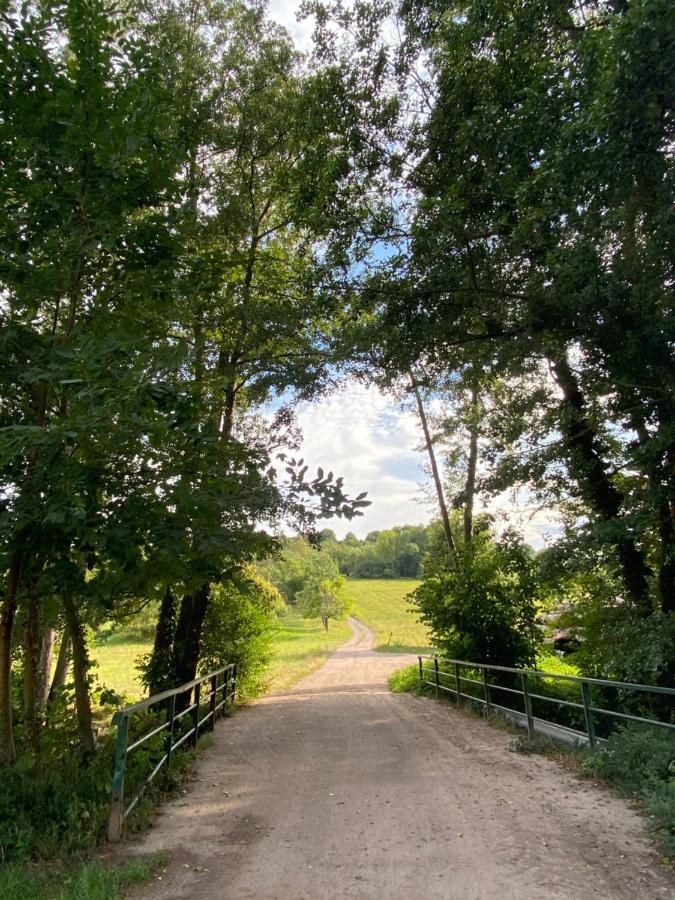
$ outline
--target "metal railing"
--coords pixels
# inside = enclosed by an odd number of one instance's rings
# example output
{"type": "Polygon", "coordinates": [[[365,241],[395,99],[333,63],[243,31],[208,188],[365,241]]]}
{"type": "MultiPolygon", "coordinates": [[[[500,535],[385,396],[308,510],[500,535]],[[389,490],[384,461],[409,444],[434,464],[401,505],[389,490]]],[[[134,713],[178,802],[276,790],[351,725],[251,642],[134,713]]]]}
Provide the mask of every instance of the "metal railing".
{"type": "Polygon", "coordinates": [[[113,780],[108,835],[110,841],[120,841],[122,834],[124,822],[141,798],[145,790],[164,766],[170,768],[173,753],[188,742],[196,748],[200,731],[208,722],[209,730],[213,730],[218,714],[225,716],[235,696],[237,675],[236,664],[229,664],[181,686],[152,696],[135,704],[116,710],[111,723],[117,727],[113,780]],[[160,757],[131,801],[125,806],[124,790],[128,756],[151,739],[163,733],[164,738],[160,757]],[[130,726],[134,716],[148,710],[157,712],[157,717],[164,720],[142,735],[133,735],[133,740],[129,744],[130,726]],[[208,691],[202,693],[202,686],[208,682],[208,691]]]}
{"type": "MultiPolygon", "coordinates": [[[[418,656],[420,686],[427,685],[433,688],[437,698],[440,691],[453,695],[459,707],[464,699],[484,708],[486,718],[496,711],[525,726],[531,739],[537,731],[555,738],[587,743],[592,748],[605,739],[595,734],[598,717],[632,721],[675,731],[675,722],[633,714],[593,704],[592,687],[608,689],[615,691],[643,692],[647,694],[669,696],[675,700],[675,688],[664,687],[549,673],[537,670],[529,670],[484,664],[432,656],[418,656]],[[542,717],[534,716],[533,701],[551,704],[583,714],[584,731],[542,717]],[[542,693],[541,683],[545,679],[571,683],[579,687],[579,702],[542,693]],[[500,691],[519,697],[523,710],[518,710],[495,701],[500,691]],[[510,684],[501,684],[492,677],[492,673],[508,674],[510,684]],[[460,674],[468,669],[471,674],[481,673],[481,679],[460,674]],[[474,685],[474,693],[469,693],[464,684],[474,685]],[[422,660],[432,660],[433,667],[425,666],[422,660]],[[424,676],[431,674],[433,681],[424,676]]],[[[671,709],[671,721],[675,713],[675,704],[671,709]]]]}

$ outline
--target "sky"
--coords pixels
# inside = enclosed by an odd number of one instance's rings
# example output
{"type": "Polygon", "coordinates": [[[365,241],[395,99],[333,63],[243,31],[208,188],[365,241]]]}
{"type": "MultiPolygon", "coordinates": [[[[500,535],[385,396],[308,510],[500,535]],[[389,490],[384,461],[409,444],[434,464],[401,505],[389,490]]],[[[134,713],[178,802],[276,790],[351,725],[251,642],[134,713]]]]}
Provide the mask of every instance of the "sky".
{"type": "Polygon", "coordinates": [[[296,22],[296,14],[300,7],[302,0],[269,0],[269,16],[287,29],[293,38],[296,45],[302,51],[308,50],[311,46],[312,22],[306,19],[301,22],[296,22]]]}
{"type": "MultiPolygon", "coordinates": [[[[300,454],[312,468],[322,467],[344,477],[346,491],[351,497],[366,490],[372,505],[365,510],[364,516],[348,521],[333,519],[325,523],[341,538],[350,531],[362,538],[369,532],[398,525],[425,523],[438,515],[428,477],[423,470],[427,462],[419,421],[414,410],[403,410],[394,399],[373,386],[368,386],[346,379],[341,390],[326,398],[302,405],[298,412],[297,422],[305,438],[300,454]]],[[[515,498],[503,496],[491,502],[489,508],[504,525],[508,523],[519,528],[528,542],[538,548],[544,546],[547,536],[558,534],[559,526],[555,516],[536,510],[525,495],[515,498]]],[[[288,30],[300,50],[307,51],[311,48],[312,23],[308,19],[297,23],[296,16],[301,0],[269,0],[269,15],[288,30]]]]}

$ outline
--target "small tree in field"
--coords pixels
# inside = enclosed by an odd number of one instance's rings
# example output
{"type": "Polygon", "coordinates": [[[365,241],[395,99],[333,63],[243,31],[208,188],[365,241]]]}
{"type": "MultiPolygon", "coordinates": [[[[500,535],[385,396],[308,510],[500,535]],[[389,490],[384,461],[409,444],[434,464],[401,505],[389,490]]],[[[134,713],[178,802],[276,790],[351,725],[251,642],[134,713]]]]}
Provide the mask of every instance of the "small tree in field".
{"type": "Polygon", "coordinates": [[[340,576],[309,582],[298,595],[299,606],[304,617],[309,618],[320,617],[324,628],[328,630],[329,619],[341,619],[348,613],[351,601],[347,591],[345,578],[340,576]]]}

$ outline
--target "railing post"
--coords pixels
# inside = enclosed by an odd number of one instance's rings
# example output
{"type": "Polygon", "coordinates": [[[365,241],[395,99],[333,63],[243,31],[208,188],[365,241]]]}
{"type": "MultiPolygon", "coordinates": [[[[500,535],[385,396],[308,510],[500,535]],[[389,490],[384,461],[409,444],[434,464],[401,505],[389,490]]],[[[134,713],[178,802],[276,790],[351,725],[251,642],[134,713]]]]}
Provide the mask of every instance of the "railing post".
{"type": "Polygon", "coordinates": [[[439,696],[439,673],[438,658],[436,655],[434,658],[434,668],[435,690],[435,696],[437,700],[439,696]]]}
{"type": "Polygon", "coordinates": [[[194,726],[193,745],[196,749],[198,741],[198,733],[199,725],[200,707],[201,683],[198,683],[194,689],[194,700],[195,706],[193,714],[194,726]]]}
{"type": "Polygon", "coordinates": [[[237,685],[237,664],[234,662],[232,672],[232,683],[231,698],[234,703],[235,700],[237,685]]]}
{"type": "Polygon", "coordinates": [[[582,697],[587,734],[590,748],[593,749],[596,743],[595,732],[592,709],[592,699],[590,689],[590,685],[586,682],[582,680],[581,685],[582,697]]]}
{"type": "Polygon", "coordinates": [[[485,715],[488,720],[491,715],[491,700],[490,696],[489,683],[487,677],[487,670],[484,666],[483,670],[483,682],[484,686],[485,706],[485,715]]]}
{"type": "Polygon", "coordinates": [[[529,686],[528,675],[523,671],[521,675],[523,696],[524,700],[524,705],[527,722],[528,735],[530,739],[534,738],[535,734],[532,710],[531,698],[529,692],[529,686]]]}
{"type": "Polygon", "coordinates": [[[421,655],[419,656],[418,657],[419,677],[419,681],[420,689],[421,689],[423,685],[423,668],[422,659],[421,655]]]}
{"type": "Polygon", "coordinates": [[[166,739],[167,768],[169,768],[171,764],[173,745],[174,726],[176,699],[176,694],[174,694],[169,698],[168,713],[168,727],[166,739]]]}
{"type": "Polygon", "coordinates": [[[454,670],[456,685],[456,698],[457,706],[459,707],[461,703],[461,686],[459,672],[459,664],[455,662],[454,666],[454,670]]]}
{"type": "Polygon", "coordinates": [[[227,715],[228,685],[229,668],[226,668],[224,674],[224,679],[222,688],[223,692],[223,698],[222,717],[228,716],[227,715]]]}
{"type": "Polygon", "coordinates": [[[210,726],[212,732],[215,728],[216,711],[217,689],[217,675],[213,675],[210,682],[211,686],[210,703],[210,711],[211,715],[210,726]]]}
{"type": "Polygon", "coordinates": [[[115,751],[114,771],[112,785],[111,805],[108,832],[108,837],[111,842],[117,842],[121,840],[124,820],[124,784],[126,764],[126,753],[128,734],[128,717],[122,714],[117,723],[117,731],[115,751]]]}

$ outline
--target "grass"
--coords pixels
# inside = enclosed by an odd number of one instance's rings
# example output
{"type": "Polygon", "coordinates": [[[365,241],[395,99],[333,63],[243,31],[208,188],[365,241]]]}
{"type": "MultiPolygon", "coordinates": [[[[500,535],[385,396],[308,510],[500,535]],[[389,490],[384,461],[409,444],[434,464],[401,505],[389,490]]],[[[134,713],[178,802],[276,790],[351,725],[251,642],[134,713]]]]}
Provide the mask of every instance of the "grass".
{"type": "Polygon", "coordinates": [[[138,657],[149,652],[152,648],[152,641],[139,635],[136,629],[127,630],[121,629],[109,637],[104,643],[98,644],[92,642],[89,647],[91,659],[96,665],[95,676],[98,683],[112,689],[119,694],[123,694],[131,700],[138,700],[145,693],[135,666],[138,657]]]}
{"type": "Polygon", "coordinates": [[[430,639],[427,628],[417,621],[415,614],[405,597],[421,583],[415,579],[349,579],[348,589],[353,601],[353,613],[376,633],[376,649],[409,653],[430,652],[430,639]]]}
{"type": "Polygon", "coordinates": [[[345,621],[331,621],[327,632],[318,619],[304,619],[296,610],[290,609],[287,615],[280,620],[274,643],[275,654],[267,674],[267,690],[271,692],[279,692],[287,690],[302,678],[319,668],[330,654],[339,646],[349,639],[351,630],[345,621]]]}
{"type": "Polygon", "coordinates": [[[167,863],[163,855],[150,859],[140,859],[118,866],[108,866],[97,860],[74,864],[66,868],[59,867],[51,870],[18,864],[0,868],[0,896],[5,900],[123,900],[127,887],[146,881],[167,863]]]}

